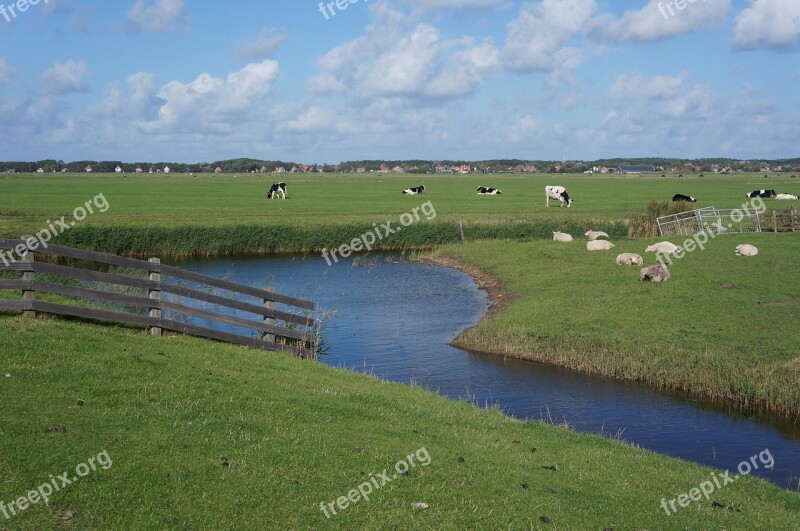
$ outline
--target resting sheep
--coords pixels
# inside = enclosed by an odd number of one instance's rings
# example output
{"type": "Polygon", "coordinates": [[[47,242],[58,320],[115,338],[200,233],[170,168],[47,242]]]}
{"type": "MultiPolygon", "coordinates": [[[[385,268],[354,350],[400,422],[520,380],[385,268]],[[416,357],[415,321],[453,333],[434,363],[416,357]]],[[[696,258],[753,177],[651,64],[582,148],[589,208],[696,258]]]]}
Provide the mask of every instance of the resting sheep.
{"type": "Polygon", "coordinates": [[[587,251],[604,251],[611,250],[614,246],[612,243],[606,240],[595,240],[593,241],[589,241],[586,245],[587,251]]]}
{"type": "Polygon", "coordinates": [[[758,254],[758,250],[755,246],[748,244],[741,244],[736,247],[735,252],[735,256],[755,256],[758,254]]]}
{"type": "Polygon", "coordinates": [[[646,281],[659,282],[668,281],[670,278],[670,274],[665,264],[658,264],[656,265],[647,267],[640,270],[639,279],[641,281],[646,281]]]}
{"type": "Polygon", "coordinates": [[[637,254],[633,253],[621,253],[616,258],[616,265],[643,265],[643,260],[641,256],[637,254]]]}
{"type": "Polygon", "coordinates": [[[572,242],[573,238],[570,234],[554,231],[553,234],[553,240],[557,242],[572,242]]]}
{"type": "Polygon", "coordinates": [[[797,200],[798,196],[793,194],[787,193],[781,193],[776,196],[777,201],[778,200],[797,200]]]}
{"type": "Polygon", "coordinates": [[[670,242],[664,241],[648,246],[645,250],[645,252],[654,252],[658,254],[673,254],[678,250],[678,246],[670,242]]]}
{"type": "Polygon", "coordinates": [[[597,238],[603,237],[607,238],[610,236],[606,233],[601,231],[596,231],[590,230],[585,233],[585,235],[589,241],[593,241],[599,239],[597,238]]]}

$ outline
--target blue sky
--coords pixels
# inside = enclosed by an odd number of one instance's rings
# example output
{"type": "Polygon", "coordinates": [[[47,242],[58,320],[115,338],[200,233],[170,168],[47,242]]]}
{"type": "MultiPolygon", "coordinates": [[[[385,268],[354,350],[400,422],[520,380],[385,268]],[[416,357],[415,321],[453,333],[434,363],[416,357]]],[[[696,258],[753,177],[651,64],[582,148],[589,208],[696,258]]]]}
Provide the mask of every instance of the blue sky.
{"type": "Polygon", "coordinates": [[[318,163],[360,159],[480,159],[503,158],[589,160],[604,157],[662,156],[695,158],[709,156],[762,159],[800,156],[800,2],[796,0],[606,0],[354,0],[324,1],[296,1],[119,0],[104,2],[69,0],[0,0],[0,160],[81,159],[195,162],[242,157],[318,163]]]}

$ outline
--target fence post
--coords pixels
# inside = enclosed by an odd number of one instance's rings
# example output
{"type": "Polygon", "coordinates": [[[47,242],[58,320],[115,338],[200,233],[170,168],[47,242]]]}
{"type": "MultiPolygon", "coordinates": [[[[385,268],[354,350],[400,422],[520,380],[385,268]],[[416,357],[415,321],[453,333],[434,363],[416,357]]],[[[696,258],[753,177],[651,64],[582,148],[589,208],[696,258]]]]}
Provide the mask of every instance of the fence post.
{"type": "MultiPolygon", "coordinates": [[[[264,299],[263,303],[265,309],[274,310],[275,304],[273,300],[269,299],[264,299]]],[[[262,336],[262,339],[268,342],[275,343],[276,339],[276,335],[267,333],[262,336]]],[[[276,321],[274,318],[265,316],[263,321],[265,325],[276,326],[276,321]]],[[[264,290],[272,293],[274,292],[274,288],[267,288],[264,290]]]]}
{"type": "MultiPolygon", "coordinates": [[[[149,316],[160,320],[162,316],[162,312],[160,302],[162,299],[162,294],[160,288],[149,290],[149,298],[159,302],[155,305],[150,307],[149,316]]],[[[149,280],[155,282],[161,283],[161,277],[160,268],[154,268],[149,271],[149,280]]],[[[150,335],[153,337],[162,337],[162,327],[154,326],[150,328],[150,335]]],[[[149,262],[155,265],[160,265],[161,262],[159,258],[150,258],[149,262]]]]}
{"type": "MultiPolygon", "coordinates": [[[[36,298],[35,290],[32,283],[35,281],[35,274],[33,270],[33,264],[35,261],[35,255],[33,251],[27,250],[21,255],[21,262],[29,264],[29,270],[23,272],[22,281],[31,281],[31,289],[22,289],[22,300],[25,301],[35,302],[36,298]]],[[[36,312],[32,310],[27,310],[23,312],[23,316],[30,318],[36,317],[36,312]]],[[[27,239],[27,237],[23,237],[23,239],[27,239]]]]}
{"type": "Polygon", "coordinates": [[[773,220],[774,232],[776,233],[778,232],[777,221],[777,214],[775,210],[773,210],[773,220]]]}
{"type": "Polygon", "coordinates": [[[460,235],[462,243],[466,242],[465,241],[464,230],[463,224],[463,221],[459,221],[460,235]]]}
{"type": "Polygon", "coordinates": [[[797,216],[797,212],[796,210],[792,210],[791,215],[791,224],[792,232],[796,232],[797,216]]]}

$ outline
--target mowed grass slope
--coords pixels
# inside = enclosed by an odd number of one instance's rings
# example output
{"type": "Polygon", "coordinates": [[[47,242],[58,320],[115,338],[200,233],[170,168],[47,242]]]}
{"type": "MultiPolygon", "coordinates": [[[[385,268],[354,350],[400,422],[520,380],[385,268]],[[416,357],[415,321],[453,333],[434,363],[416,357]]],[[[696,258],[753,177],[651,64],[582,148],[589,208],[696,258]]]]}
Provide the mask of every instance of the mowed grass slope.
{"type": "Polygon", "coordinates": [[[335,225],[351,223],[371,224],[397,220],[400,215],[429,200],[435,206],[438,221],[485,221],[548,220],[561,221],[588,220],[621,221],[653,199],[670,200],[676,192],[698,197],[696,206],[739,207],[745,202],[745,193],[763,187],[800,194],[800,181],[784,175],[765,179],[760,175],[688,177],[568,175],[497,175],[293,174],[281,176],[257,175],[129,175],[0,175],[0,236],[19,236],[21,232],[44,228],[46,221],[65,216],[70,219],[74,209],[102,192],[110,205],[108,212],[91,216],[80,225],[169,227],[186,225],[223,226],[251,224],[303,226],[335,225]],[[545,207],[544,186],[552,184],[564,185],[576,201],[572,208],[545,207]],[[265,199],[271,181],[285,178],[288,184],[287,201],[265,199]],[[477,196],[475,190],[478,184],[500,188],[504,195],[495,197],[477,196]],[[422,196],[402,196],[402,189],[424,183],[428,189],[422,196]]]}
{"type": "Polygon", "coordinates": [[[179,336],[151,338],[141,331],[47,318],[28,319],[0,314],[0,340],[3,346],[0,381],[0,500],[9,502],[105,450],[114,462],[52,496],[49,506],[39,503],[8,520],[0,515],[0,529],[164,529],[429,528],[734,529],[790,529],[796,526],[800,497],[759,479],[746,477],[713,493],[713,500],[730,509],[716,507],[704,499],[667,517],[659,502],[690,491],[712,476],[712,470],[603,439],[537,423],[516,421],[492,410],[482,410],[413,388],[278,355],[179,336]],[[320,502],[330,502],[383,471],[424,446],[431,464],[417,467],[329,520],[319,509],[320,502]],[[64,426],[64,433],[44,433],[49,427],[64,426]],[[424,511],[411,508],[416,501],[430,504],[424,511]],[[76,511],[66,523],[54,516],[76,511]]]}
{"type": "MultiPolygon", "coordinates": [[[[795,234],[721,235],[707,244],[706,250],[696,250],[669,266],[673,279],[663,284],[638,282],[639,267],[616,266],[616,254],[630,251],[644,256],[646,266],[656,263],[653,254],[643,252],[646,246],[659,240],[622,240],[609,252],[588,252],[581,236],[571,243],[495,241],[443,248],[440,253],[492,272],[515,298],[500,314],[462,335],[459,344],[480,350],[541,361],[596,374],[641,381],[797,417],[800,413],[800,290],[797,280],[800,240],[795,234]],[[736,257],[733,250],[738,243],[752,243],[761,250],[757,257],[736,257]]],[[[684,238],[669,238],[680,245],[684,238]]]]}

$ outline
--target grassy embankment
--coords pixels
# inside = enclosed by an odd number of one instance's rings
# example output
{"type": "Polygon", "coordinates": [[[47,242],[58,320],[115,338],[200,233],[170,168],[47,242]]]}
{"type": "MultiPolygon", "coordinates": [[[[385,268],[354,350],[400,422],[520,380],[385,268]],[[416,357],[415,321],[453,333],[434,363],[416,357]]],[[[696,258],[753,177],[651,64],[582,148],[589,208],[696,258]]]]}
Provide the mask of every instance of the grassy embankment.
{"type": "Polygon", "coordinates": [[[150,338],[145,332],[58,319],[0,316],[3,353],[0,369],[0,501],[14,500],[104,451],[114,461],[52,496],[49,507],[39,502],[8,521],[0,515],[0,529],[97,529],[428,528],[445,529],[484,528],[707,529],[711,528],[790,529],[796,526],[800,497],[764,481],[747,476],[711,495],[717,506],[703,499],[667,517],[659,502],[686,493],[713,476],[712,470],[593,436],[578,434],[537,422],[520,422],[494,411],[440,398],[429,392],[291,358],[185,337],[150,338]],[[419,466],[327,520],[320,508],[388,468],[424,446],[430,458],[428,466],[419,466]],[[428,510],[412,509],[414,502],[427,502],[428,510]],[[55,517],[76,512],[67,522],[55,517]]]}
{"type": "MultiPolygon", "coordinates": [[[[504,310],[465,333],[456,342],[461,346],[492,353],[534,360],[596,374],[641,382],[752,408],[767,410],[797,419],[800,414],[800,291],[796,279],[800,240],[795,235],[751,234],[747,235],[722,235],[670,265],[672,280],[664,285],[638,282],[638,267],[617,266],[613,260],[619,252],[634,252],[644,256],[647,264],[656,263],[652,254],[643,253],[646,246],[657,240],[618,240],[612,252],[586,252],[584,240],[570,243],[494,241],[442,248],[439,255],[491,272],[512,298],[504,310]],[[760,249],[759,256],[747,258],[733,256],[736,244],[750,242],[760,249]]],[[[684,238],[670,238],[678,245],[684,238]]]]}

